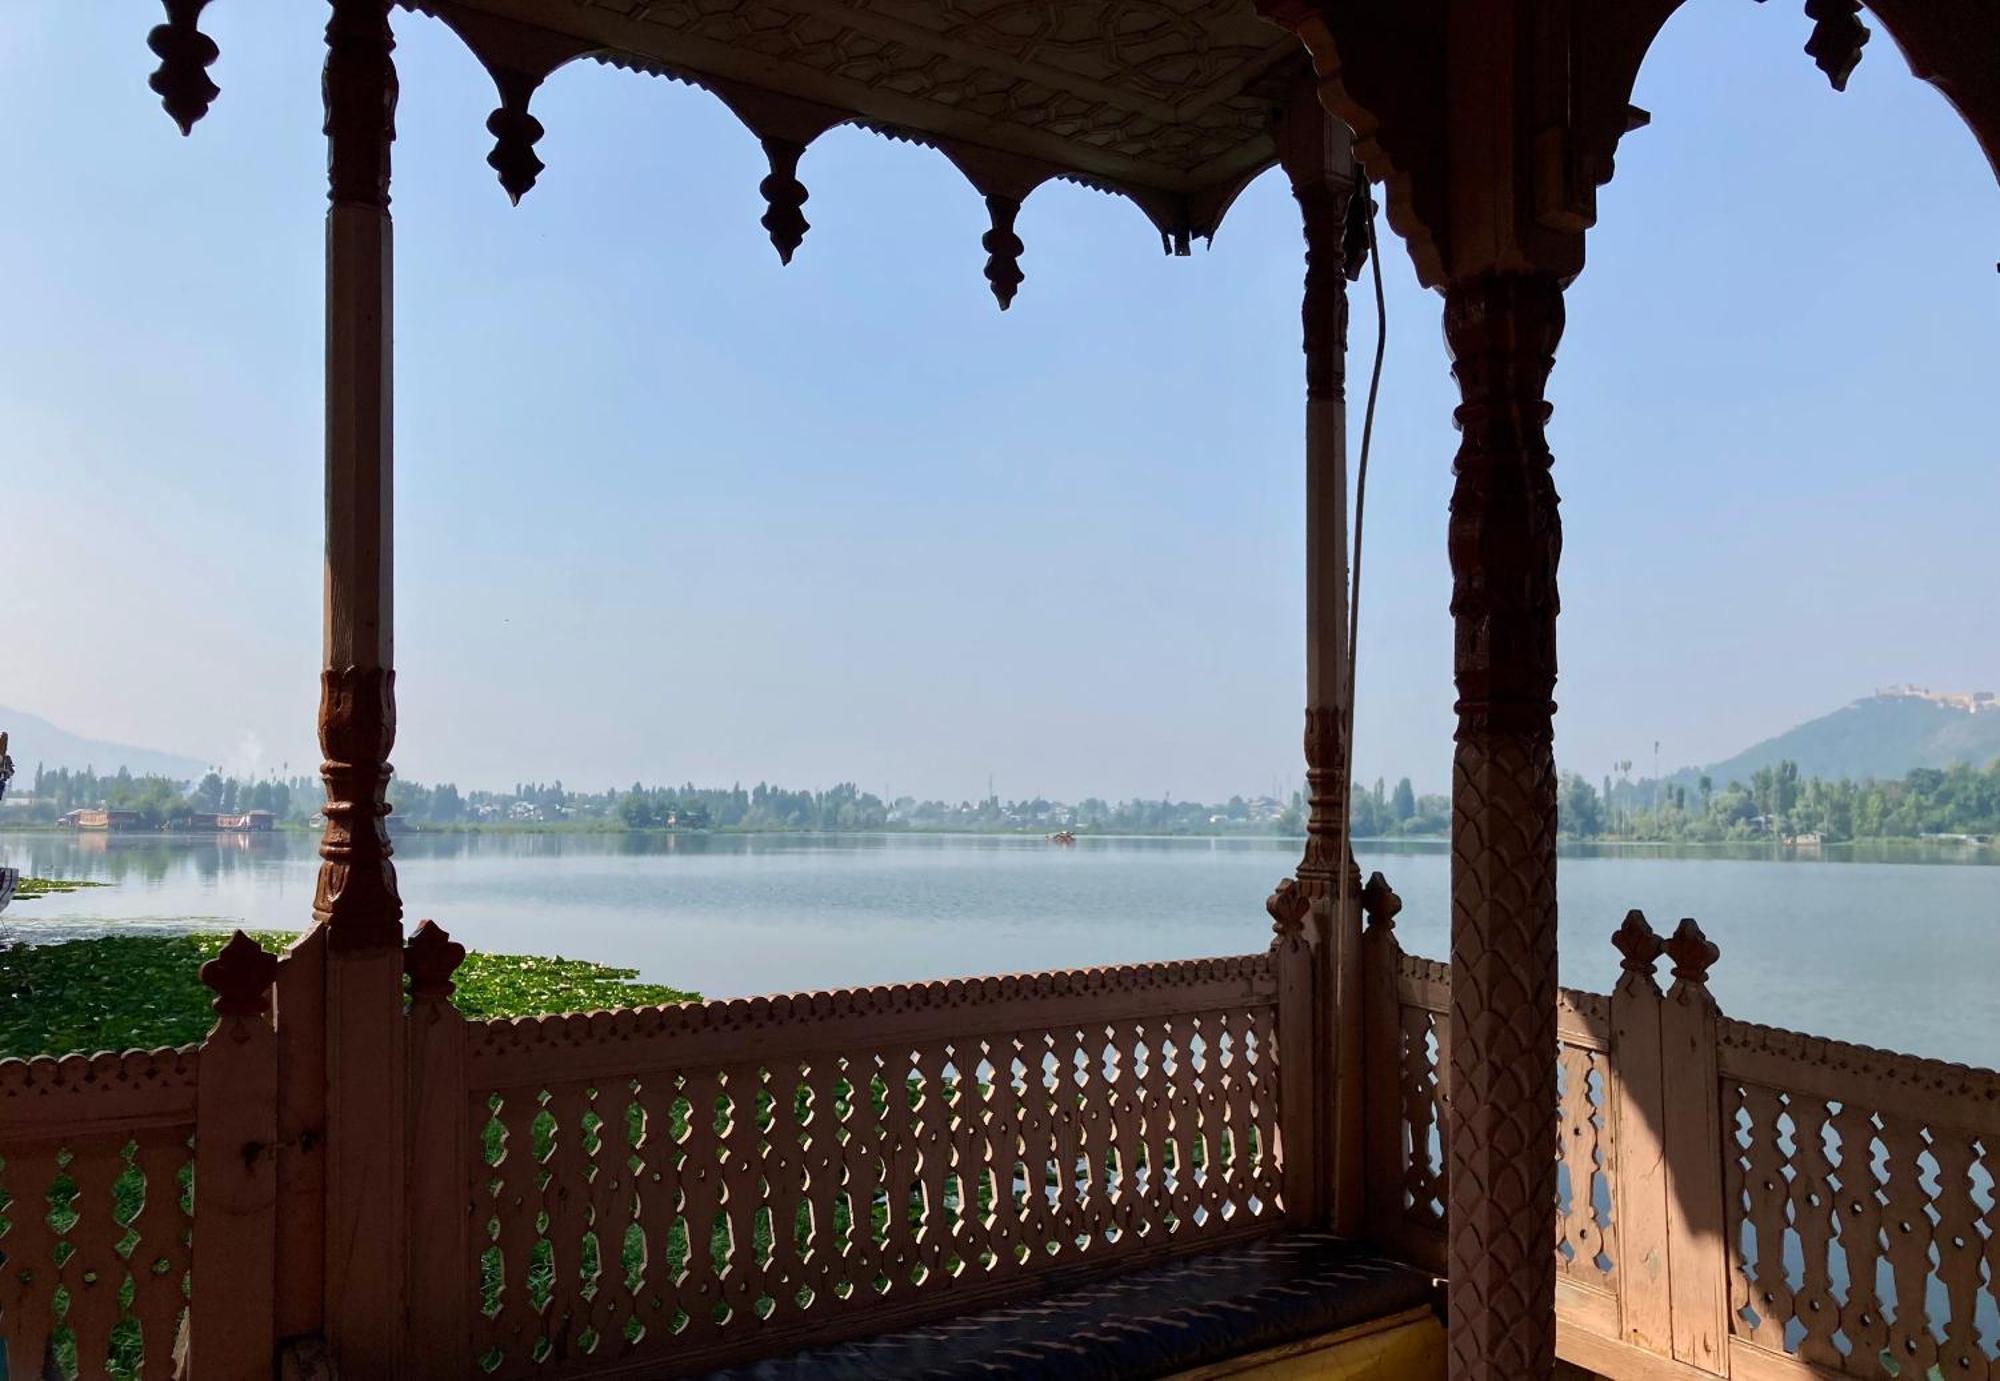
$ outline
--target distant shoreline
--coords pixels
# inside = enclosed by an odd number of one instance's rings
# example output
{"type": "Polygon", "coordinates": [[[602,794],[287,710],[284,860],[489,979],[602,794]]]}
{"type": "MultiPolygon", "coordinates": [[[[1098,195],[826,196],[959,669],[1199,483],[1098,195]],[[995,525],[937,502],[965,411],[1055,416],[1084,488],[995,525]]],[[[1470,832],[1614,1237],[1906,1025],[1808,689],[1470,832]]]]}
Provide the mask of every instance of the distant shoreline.
{"type": "MultiPolygon", "coordinates": [[[[729,827],[697,829],[623,826],[615,821],[475,823],[392,825],[392,838],[495,836],[562,836],[680,838],[813,836],[832,838],[900,837],[1046,839],[1048,832],[1038,829],[876,827],[864,829],[729,827]]],[[[1774,857],[1797,859],[1881,849],[2000,858],[2000,839],[1984,843],[1956,839],[1887,835],[1809,844],[1786,843],[1770,837],[1703,841],[1655,837],[1616,837],[1600,835],[1588,838],[1560,837],[1559,849],[1572,856],[1629,851],[1730,855],[1743,859],[1774,857]]],[[[116,838],[125,841],[253,840],[274,835],[318,837],[317,828],[293,821],[268,832],[147,830],[81,831],[55,824],[0,823],[0,837],[116,838]]],[[[1303,843],[1304,834],[1269,831],[1093,830],[1073,829],[1076,840],[1175,839],[1242,842],[1303,843]]],[[[1401,835],[1366,835],[1355,838],[1356,846],[1440,848],[1450,845],[1447,833],[1401,835]]]]}

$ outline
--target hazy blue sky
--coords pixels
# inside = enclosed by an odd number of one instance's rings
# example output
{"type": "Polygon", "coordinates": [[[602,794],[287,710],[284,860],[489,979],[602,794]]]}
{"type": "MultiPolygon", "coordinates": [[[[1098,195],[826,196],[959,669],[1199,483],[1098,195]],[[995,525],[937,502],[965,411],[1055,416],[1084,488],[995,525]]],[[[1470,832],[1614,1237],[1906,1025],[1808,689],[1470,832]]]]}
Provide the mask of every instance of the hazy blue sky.
{"type": "MultiPolygon", "coordinates": [[[[1002,794],[1225,796],[1298,776],[1302,535],[1298,221],[1278,173],[1248,190],[1212,250],[1171,261],[1130,205],[1066,185],[1041,190],[1021,215],[1028,283],[1003,317],[980,276],[983,206],[940,155],[845,129],[804,159],[813,232],[785,271],[760,230],[756,144],[706,93],[585,63],[558,73],[538,101],[549,172],[517,211],[484,165],[490,82],[438,23],[398,14],[403,95],[397,149],[401,771],[464,782],[768,779],[971,797],[992,777],[1002,794]]],[[[1809,27],[1794,5],[1689,4],[1657,46],[1636,98],[1656,119],[1623,144],[1551,386],[1566,531],[1558,757],[1595,777],[1617,758],[1709,761],[1889,681],[2000,688],[2000,447],[1992,421],[2000,355],[2000,192],[1967,131],[1879,33],[1844,97],[1798,51],[1809,27]]],[[[226,0],[211,8],[222,100],[184,143],[145,86],[155,6],[136,0],[10,0],[0,32],[0,126],[12,131],[0,242],[0,699],[84,733],[211,757],[308,763],[318,647],[322,153],[317,3],[226,0]]],[[[1444,787],[1453,725],[1444,529],[1454,431],[1438,312],[1388,244],[1391,339],[1369,519],[1357,767],[1444,787]]]]}

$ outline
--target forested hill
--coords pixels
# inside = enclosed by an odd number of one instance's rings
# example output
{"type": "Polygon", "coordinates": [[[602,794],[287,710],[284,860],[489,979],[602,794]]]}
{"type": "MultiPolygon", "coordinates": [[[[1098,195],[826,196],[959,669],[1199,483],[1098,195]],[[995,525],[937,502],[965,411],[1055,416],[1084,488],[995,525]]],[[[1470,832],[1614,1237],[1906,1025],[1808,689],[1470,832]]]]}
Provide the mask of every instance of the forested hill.
{"type": "Polygon", "coordinates": [[[10,753],[23,780],[19,783],[24,791],[38,766],[49,770],[66,769],[74,771],[92,768],[108,776],[123,768],[135,776],[158,776],[180,781],[193,781],[208,769],[200,760],[170,753],[96,740],[69,733],[39,716],[0,706],[0,729],[11,732],[10,753]]]}
{"type": "Polygon", "coordinates": [[[1934,700],[1905,695],[1868,697],[1759,743],[1726,760],[1700,770],[1676,774],[1672,781],[1689,785],[1702,774],[1716,782],[1749,781],[1758,770],[1786,761],[1795,762],[1802,778],[1897,780],[1916,768],[1946,768],[1960,762],[1981,767],[2000,757],[2000,708],[1985,708],[1976,713],[1934,700]]]}

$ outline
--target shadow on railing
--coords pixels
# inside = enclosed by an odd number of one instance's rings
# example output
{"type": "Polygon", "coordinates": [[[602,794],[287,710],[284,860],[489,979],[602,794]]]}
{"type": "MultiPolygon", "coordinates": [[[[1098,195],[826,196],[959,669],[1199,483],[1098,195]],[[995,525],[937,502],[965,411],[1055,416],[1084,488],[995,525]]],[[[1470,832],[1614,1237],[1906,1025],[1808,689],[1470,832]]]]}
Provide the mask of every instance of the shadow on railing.
{"type": "MultiPolygon", "coordinates": [[[[1565,1359],[1609,1377],[1878,1378],[1907,1381],[2000,1375],[2000,1073],[1870,1049],[1720,1017],[1706,982],[1719,951],[1690,920],[1663,941],[1635,910],[1614,935],[1624,969],[1612,996],[1565,990],[1559,996],[1560,1157],[1555,1222],[1559,1347],[1565,1359]],[[1672,985],[1663,993],[1654,974],[1661,958],[1672,962],[1672,985]]],[[[1442,1269],[1449,1123],[1450,968],[1401,953],[1390,907],[1375,906],[1364,938],[1369,1106],[1399,1112],[1370,1122],[1371,1235],[1414,1260],[1442,1269]]]]}

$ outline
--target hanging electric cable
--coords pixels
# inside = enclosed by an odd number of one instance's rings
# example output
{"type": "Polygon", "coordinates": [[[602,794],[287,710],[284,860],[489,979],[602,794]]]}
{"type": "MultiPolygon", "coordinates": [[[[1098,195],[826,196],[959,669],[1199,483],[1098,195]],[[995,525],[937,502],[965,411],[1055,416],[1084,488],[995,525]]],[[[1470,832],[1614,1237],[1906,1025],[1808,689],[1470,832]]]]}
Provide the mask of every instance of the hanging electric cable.
{"type": "Polygon", "coordinates": [[[1349,920],[1349,890],[1346,877],[1347,862],[1352,858],[1352,827],[1353,731],[1366,492],[1372,444],[1372,433],[1379,395],[1387,335],[1386,306],[1380,257],[1375,230],[1376,207],[1365,176],[1356,191],[1364,201],[1365,244],[1370,265],[1377,320],[1377,332],[1357,468],[1348,608],[1349,620],[1342,710],[1343,780],[1341,784],[1341,882],[1337,894],[1338,933],[1345,936],[1349,920]]]}

